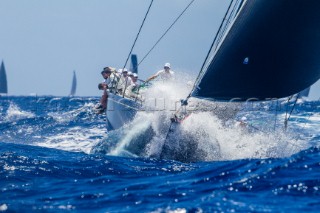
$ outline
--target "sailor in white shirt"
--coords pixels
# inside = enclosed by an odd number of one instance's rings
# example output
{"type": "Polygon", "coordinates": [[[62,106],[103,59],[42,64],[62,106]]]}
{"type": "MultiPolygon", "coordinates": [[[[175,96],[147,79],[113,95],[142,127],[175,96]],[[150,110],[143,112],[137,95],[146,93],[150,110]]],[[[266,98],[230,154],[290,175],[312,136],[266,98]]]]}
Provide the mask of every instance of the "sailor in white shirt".
{"type": "Polygon", "coordinates": [[[127,97],[134,98],[134,99],[142,101],[143,99],[141,95],[139,93],[138,95],[139,91],[140,84],[138,80],[138,75],[135,73],[133,73],[132,76],[132,84],[128,86],[125,92],[125,96],[127,97]]]}
{"type": "Polygon", "coordinates": [[[147,82],[154,79],[158,77],[161,79],[159,80],[165,80],[163,81],[169,80],[173,80],[174,78],[174,73],[175,72],[171,71],[171,67],[170,63],[166,63],[164,66],[164,69],[159,71],[147,79],[146,82],[147,82]]]}
{"type": "Polygon", "coordinates": [[[120,94],[122,94],[126,89],[126,88],[132,84],[132,80],[131,77],[128,76],[128,71],[127,69],[123,69],[122,72],[120,79],[118,83],[118,85],[117,89],[120,90],[120,94]]]}

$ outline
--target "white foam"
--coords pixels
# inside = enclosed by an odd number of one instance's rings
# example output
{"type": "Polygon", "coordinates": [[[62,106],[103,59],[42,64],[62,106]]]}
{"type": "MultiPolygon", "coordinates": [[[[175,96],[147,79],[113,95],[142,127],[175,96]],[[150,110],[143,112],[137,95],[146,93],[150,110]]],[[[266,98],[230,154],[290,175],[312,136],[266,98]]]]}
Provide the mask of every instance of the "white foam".
{"type": "MultiPolygon", "coordinates": [[[[189,139],[193,141],[193,146],[196,146],[194,155],[198,155],[197,159],[206,161],[217,160],[229,160],[255,158],[286,157],[305,149],[308,145],[306,140],[299,140],[286,133],[279,131],[265,133],[261,132],[249,133],[246,128],[238,126],[227,126],[219,119],[214,114],[215,109],[213,107],[212,111],[192,113],[180,126],[179,129],[181,138],[175,138],[174,143],[171,148],[177,152],[181,151],[189,139]]],[[[140,156],[151,157],[159,157],[162,151],[167,133],[169,128],[171,115],[179,108],[179,104],[175,105],[181,99],[187,97],[190,90],[184,82],[158,82],[144,93],[147,100],[145,104],[149,111],[143,112],[138,112],[136,118],[133,122],[133,129],[130,129],[112,153],[113,155],[117,155],[129,145],[131,140],[138,132],[143,131],[146,127],[151,125],[155,133],[151,141],[148,141],[145,149],[140,154],[140,156]]]]}
{"type": "Polygon", "coordinates": [[[100,127],[90,128],[92,129],[87,128],[73,127],[75,128],[68,129],[68,132],[57,134],[53,136],[49,136],[45,137],[42,138],[42,142],[35,143],[35,145],[43,147],[52,148],[68,151],[89,153],[93,146],[100,140],[97,136],[99,136],[103,137],[106,133],[104,127],[98,128],[100,127]]]}
{"type": "MultiPolygon", "coordinates": [[[[41,142],[34,143],[35,145],[49,148],[53,148],[62,150],[66,151],[90,153],[93,146],[101,140],[99,139],[106,135],[106,129],[105,125],[99,125],[91,128],[87,127],[81,127],[77,126],[72,128],[68,128],[66,132],[58,133],[52,135],[46,136],[42,136],[34,135],[34,138],[41,138],[41,142]]],[[[81,107],[77,109],[61,113],[62,112],[49,113],[48,115],[54,119],[59,123],[67,123],[77,119],[80,113],[87,113],[87,116],[91,116],[92,112],[93,103],[87,103],[81,107]]],[[[89,119],[89,117],[81,118],[82,119],[89,119]]]]}
{"type": "Polygon", "coordinates": [[[1,206],[0,204],[0,211],[7,211],[8,210],[8,206],[6,204],[2,204],[1,206]]]}
{"type": "Polygon", "coordinates": [[[4,119],[4,121],[9,122],[14,122],[22,119],[31,118],[35,117],[34,113],[26,111],[21,110],[18,106],[12,103],[11,103],[7,111],[7,113],[4,119]]]}
{"type": "Polygon", "coordinates": [[[92,107],[95,105],[92,103],[87,103],[81,107],[80,108],[69,111],[63,113],[59,112],[51,112],[47,114],[52,117],[54,119],[59,123],[64,123],[69,122],[75,119],[79,114],[79,113],[84,112],[92,112],[92,107]]]}

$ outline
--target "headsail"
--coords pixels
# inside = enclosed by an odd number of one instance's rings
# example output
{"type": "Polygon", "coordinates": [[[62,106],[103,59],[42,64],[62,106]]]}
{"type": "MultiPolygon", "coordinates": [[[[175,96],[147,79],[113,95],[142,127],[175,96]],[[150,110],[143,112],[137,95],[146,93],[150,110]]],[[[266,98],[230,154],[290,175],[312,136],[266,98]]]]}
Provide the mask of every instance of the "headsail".
{"type": "Polygon", "coordinates": [[[0,93],[6,93],[4,94],[8,93],[8,89],[7,80],[6,72],[4,64],[4,62],[2,61],[0,69],[0,93]]]}
{"type": "Polygon", "coordinates": [[[254,98],[257,100],[265,100],[271,98],[280,98],[292,95],[308,87],[317,81],[320,77],[320,0],[245,0],[241,6],[241,8],[217,45],[217,49],[213,51],[213,56],[208,58],[208,61],[191,94],[194,97],[221,100],[246,100],[254,98]]]}
{"type": "Polygon", "coordinates": [[[72,85],[71,89],[70,96],[74,96],[76,93],[77,82],[76,75],[75,71],[73,71],[73,76],[72,85]]]}

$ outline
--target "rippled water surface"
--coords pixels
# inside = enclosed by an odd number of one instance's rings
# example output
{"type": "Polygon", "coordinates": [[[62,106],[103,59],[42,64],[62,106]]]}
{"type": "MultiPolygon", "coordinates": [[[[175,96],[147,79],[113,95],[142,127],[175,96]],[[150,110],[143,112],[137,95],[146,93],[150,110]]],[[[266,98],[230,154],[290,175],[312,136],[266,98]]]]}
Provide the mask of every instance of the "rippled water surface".
{"type": "Polygon", "coordinates": [[[64,97],[0,97],[0,212],[158,212],[318,212],[320,207],[320,152],[319,145],[320,115],[319,102],[300,101],[291,115],[287,132],[283,130],[283,121],[287,108],[284,103],[243,106],[231,121],[223,121],[210,112],[199,112],[191,114],[170,136],[166,143],[164,139],[168,131],[170,113],[160,112],[138,112],[135,120],[117,131],[107,132],[105,115],[96,115],[91,108],[100,100],[95,97],[68,98],[64,97]],[[244,127],[238,122],[243,117],[247,118],[244,127]]]}

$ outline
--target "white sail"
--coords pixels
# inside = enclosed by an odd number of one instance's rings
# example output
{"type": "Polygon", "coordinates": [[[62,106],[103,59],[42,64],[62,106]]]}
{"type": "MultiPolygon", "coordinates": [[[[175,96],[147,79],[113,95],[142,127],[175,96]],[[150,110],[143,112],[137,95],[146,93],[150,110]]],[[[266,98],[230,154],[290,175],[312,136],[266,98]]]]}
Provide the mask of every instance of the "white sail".
{"type": "Polygon", "coordinates": [[[73,76],[72,85],[71,89],[70,96],[74,96],[76,94],[77,80],[75,71],[73,71],[73,76]]]}

